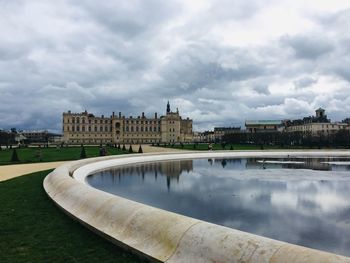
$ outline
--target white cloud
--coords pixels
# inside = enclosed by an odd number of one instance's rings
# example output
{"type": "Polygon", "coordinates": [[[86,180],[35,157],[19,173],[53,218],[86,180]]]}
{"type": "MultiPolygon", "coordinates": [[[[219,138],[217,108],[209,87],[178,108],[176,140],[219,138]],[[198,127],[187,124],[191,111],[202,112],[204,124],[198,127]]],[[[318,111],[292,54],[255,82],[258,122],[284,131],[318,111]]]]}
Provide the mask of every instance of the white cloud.
{"type": "Polygon", "coordinates": [[[62,1],[53,3],[42,0],[34,1],[0,1],[0,117],[0,127],[43,128],[61,129],[61,113],[70,109],[75,111],[86,110],[107,115],[114,111],[137,115],[143,111],[150,116],[156,111],[163,114],[167,100],[185,116],[193,118],[196,129],[207,129],[217,125],[242,125],[245,119],[260,118],[297,118],[312,114],[314,109],[320,106],[326,108],[330,117],[337,120],[348,117],[350,71],[346,66],[350,62],[349,39],[344,35],[350,23],[350,3],[346,1],[313,0],[308,2],[287,0],[283,1],[270,0],[263,3],[256,0],[242,1],[193,1],[175,0],[166,2],[158,0],[146,1],[134,0],[123,3],[112,1],[101,3],[93,1],[62,1]]]}

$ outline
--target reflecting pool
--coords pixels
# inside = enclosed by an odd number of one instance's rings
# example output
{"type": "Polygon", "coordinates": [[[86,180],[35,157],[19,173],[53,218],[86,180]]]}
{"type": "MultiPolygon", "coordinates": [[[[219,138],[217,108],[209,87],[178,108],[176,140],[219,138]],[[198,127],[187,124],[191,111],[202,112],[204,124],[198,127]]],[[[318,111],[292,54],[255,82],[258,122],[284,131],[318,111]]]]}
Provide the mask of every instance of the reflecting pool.
{"type": "Polygon", "coordinates": [[[244,158],[240,159],[200,159],[150,163],[121,167],[100,172],[87,177],[87,183],[95,188],[152,206],[221,225],[264,236],[296,244],[340,254],[350,256],[350,159],[340,158],[291,158],[281,159],[244,158]]]}

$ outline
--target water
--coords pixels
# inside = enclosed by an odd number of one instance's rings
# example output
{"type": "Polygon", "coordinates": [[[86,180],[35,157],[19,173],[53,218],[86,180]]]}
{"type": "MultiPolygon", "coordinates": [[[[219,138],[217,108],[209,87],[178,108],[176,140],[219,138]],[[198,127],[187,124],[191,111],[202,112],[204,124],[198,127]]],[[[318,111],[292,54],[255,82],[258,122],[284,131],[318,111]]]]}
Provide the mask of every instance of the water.
{"type": "Polygon", "coordinates": [[[97,173],[87,178],[87,183],[94,187],[110,193],[170,211],[248,232],[296,244],[344,255],[350,256],[350,160],[342,158],[257,159],[201,159],[151,163],[127,167],[122,167],[97,173]]]}

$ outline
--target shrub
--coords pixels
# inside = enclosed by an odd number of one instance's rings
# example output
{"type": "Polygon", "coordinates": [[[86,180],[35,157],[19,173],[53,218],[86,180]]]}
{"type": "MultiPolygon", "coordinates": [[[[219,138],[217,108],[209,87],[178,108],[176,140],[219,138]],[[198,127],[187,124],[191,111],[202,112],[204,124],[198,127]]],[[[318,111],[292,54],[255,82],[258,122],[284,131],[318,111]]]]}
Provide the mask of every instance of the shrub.
{"type": "Polygon", "coordinates": [[[86,154],[85,148],[83,145],[81,148],[80,159],[83,159],[87,157],[86,154]]]}
{"type": "Polygon", "coordinates": [[[141,145],[139,147],[138,153],[143,153],[143,151],[141,145]]]}
{"type": "Polygon", "coordinates": [[[16,149],[14,149],[12,154],[11,161],[12,162],[19,162],[20,161],[17,154],[16,149]]]}
{"type": "Polygon", "coordinates": [[[126,148],[124,143],[122,149],[124,151],[126,151],[126,148]]]}
{"type": "Polygon", "coordinates": [[[129,150],[129,153],[133,153],[132,145],[130,145],[129,148],[128,152],[129,150]]]}

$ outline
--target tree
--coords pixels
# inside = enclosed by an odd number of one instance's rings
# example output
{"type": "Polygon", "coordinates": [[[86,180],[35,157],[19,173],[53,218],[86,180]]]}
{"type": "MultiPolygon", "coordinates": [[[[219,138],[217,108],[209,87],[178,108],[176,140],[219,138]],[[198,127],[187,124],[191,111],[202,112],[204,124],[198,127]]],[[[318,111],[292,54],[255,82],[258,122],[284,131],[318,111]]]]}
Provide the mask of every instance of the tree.
{"type": "Polygon", "coordinates": [[[141,145],[139,147],[138,153],[143,153],[143,151],[141,145]]]}
{"type": "Polygon", "coordinates": [[[230,149],[230,150],[234,150],[233,146],[231,144],[230,149]]]}
{"type": "Polygon", "coordinates": [[[83,159],[87,157],[86,154],[85,148],[83,145],[81,148],[80,159],[83,159]]]}
{"type": "Polygon", "coordinates": [[[129,148],[128,152],[129,150],[129,153],[133,153],[132,145],[130,145],[129,148]]]}
{"type": "Polygon", "coordinates": [[[11,161],[12,162],[19,162],[20,161],[17,154],[16,149],[14,149],[12,154],[11,161]]]}

